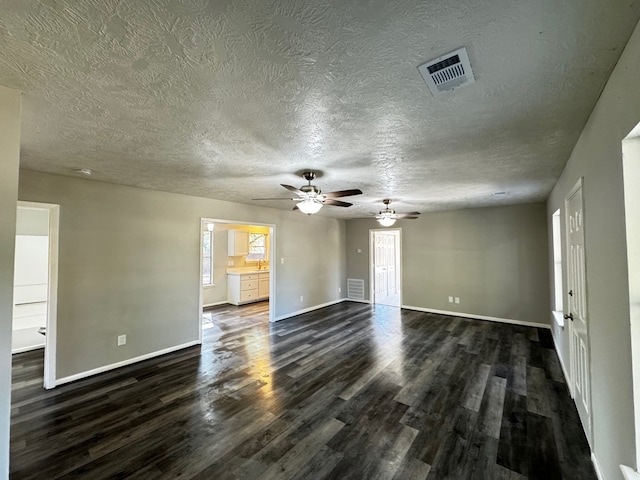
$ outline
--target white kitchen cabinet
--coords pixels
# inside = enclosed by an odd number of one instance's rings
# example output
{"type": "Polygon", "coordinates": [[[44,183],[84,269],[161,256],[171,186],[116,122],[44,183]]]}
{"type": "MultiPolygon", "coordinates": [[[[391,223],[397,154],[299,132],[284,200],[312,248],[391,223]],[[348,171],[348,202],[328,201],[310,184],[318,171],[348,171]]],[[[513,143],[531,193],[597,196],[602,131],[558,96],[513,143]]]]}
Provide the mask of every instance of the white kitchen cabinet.
{"type": "Polygon", "coordinates": [[[269,298],[270,288],[270,273],[260,273],[258,283],[259,281],[258,288],[258,295],[261,300],[264,299],[269,298]]]}
{"type": "Polygon", "coordinates": [[[238,305],[263,300],[269,298],[269,272],[263,272],[259,273],[228,273],[228,302],[232,304],[238,305]]]}
{"type": "Polygon", "coordinates": [[[228,256],[244,256],[248,255],[249,251],[249,232],[244,230],[228,230],[228,256]]]}

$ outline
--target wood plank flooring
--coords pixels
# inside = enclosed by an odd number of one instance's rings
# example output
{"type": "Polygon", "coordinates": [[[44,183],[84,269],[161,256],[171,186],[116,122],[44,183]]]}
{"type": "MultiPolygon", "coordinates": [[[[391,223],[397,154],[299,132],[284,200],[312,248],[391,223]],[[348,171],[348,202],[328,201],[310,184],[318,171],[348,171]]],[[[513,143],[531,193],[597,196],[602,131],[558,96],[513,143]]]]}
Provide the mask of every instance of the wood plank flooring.
{"type": "Polygon", "coordinates": [[[11,452],[11,479],[167,479],[172,478],[223,479],[429,479],[596,479],[590,460],[590,453],[547,330],[410,311],[389,307],[346,302],[270,325],[266,303],[241,307],[221,306],[204,312],[204,344],[47,391],[42,389],[43,352],[15,354],[13,368],[11,452]]]}

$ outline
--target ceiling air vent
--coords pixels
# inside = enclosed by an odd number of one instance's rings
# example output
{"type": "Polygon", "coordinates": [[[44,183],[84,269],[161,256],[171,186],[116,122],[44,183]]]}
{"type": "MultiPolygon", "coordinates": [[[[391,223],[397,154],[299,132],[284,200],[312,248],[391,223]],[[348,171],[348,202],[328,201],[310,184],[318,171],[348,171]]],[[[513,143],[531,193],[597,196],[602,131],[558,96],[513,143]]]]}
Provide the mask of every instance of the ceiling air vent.
{"type": "Polygon", "coordinates": [[[463,47],[448,54],[435,59],[419,66],[418,69],[435,97],[436,96],[468,84],[474,83],[475,80],[466,50],[467,49],[463,47]]]}

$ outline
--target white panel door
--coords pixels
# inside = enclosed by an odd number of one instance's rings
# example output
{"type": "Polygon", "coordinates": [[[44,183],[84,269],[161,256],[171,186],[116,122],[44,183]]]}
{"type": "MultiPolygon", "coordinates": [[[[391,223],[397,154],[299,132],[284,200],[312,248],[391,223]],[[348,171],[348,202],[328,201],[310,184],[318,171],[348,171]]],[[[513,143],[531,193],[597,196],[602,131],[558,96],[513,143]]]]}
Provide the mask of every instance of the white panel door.
{"type": "Polygon", "coordinates": [[[388,266],[386,238],[386,234],[378,232],[375,232],[374,241],[374,246],[375,250],[374,254],[375,286],[375,293],[376,301],[387,296],[388,296],[388,266]]]}
{"type": "Polygon", "coordinates": [[[399,262],[399,231],[396,230],[392,231],[373,231],[373,243],[374,253],[373,257],[374,267],[374,303],[378,303],[395,306],[400,306],[400,281],[399,276],[400,272],[398,264],[399,262]]]}
{"type": "Polygon", "coordinates": [[[568,306],[569,312],[564,314],[569,323],[570,341],[570,367],[573,386],[574,400],[588,440],[591,444],[591,419],[590,360],[589,347],[586,272],[584,224],[584,213],[582,189],[582,181],[579,181],[566,199],[565,204],[566,210],[568,266],[568,306]]]}

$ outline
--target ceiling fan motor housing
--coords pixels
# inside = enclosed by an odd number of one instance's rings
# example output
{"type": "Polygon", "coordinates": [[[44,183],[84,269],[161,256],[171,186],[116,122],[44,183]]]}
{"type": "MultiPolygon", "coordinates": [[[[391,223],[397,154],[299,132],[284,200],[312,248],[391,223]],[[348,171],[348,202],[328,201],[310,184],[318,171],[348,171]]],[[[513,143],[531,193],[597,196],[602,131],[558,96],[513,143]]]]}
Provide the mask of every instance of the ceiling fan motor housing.
{"type": "Polygon", "coordinates": [[[321,191],[319,188],[313,185],[305,185],[301,187],[300,190],[306,193],[313,193],[317,195],[320,195],[321,191]]]}

